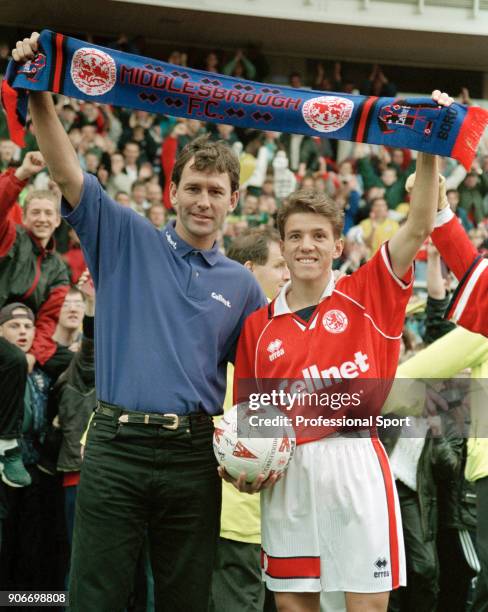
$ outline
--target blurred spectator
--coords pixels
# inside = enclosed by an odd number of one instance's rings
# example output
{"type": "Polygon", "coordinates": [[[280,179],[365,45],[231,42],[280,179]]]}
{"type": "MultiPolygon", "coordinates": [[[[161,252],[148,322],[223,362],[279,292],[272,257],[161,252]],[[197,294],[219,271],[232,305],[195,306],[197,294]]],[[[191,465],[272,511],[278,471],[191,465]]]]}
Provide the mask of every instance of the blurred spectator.
{"type": "Polygon", "coordinates": [[[378,64],[374,64],[368,79],[361,83],[360,91],[361,95],[369,96],[388,97],[395,97],[397,92],[395,84],[389,81],[382,69],[378,64]]]}
{"type": "Polygon", "coordinates": [[[146,198],[148,203],[152,206],[159,205],[163,205],[163,193],[161,187],[158,183],[153,182],[149,182],[146,186],[146,198]]]}
{"type": "Polygon", "coordinates": [[[147,211],[147,217],[152,224],[158,229],[162,229],[166,224],[166,210],[162,204],[153,204],[147,211]]]}
{"type": "Polygon", "coordinates": [[[302,78],[301,74],[297,72],[292,72],[289,76],[289,85],[294,88],[301,88],[303,87],[302,78]]]}
{"type": "Polygon", "coordinates": [[[8,63],[11,59],[10,50],[10,46],[7,42],[3,41],[0,44],[0,75],[5,74],[7,67],[8,63]]]}
{"type": "Polygon", "coordinates": [[[469,219],[466,210],[460,207],[459,208],[460,196],[459,192],[455,189],[449,189],[446,193],[450,208],[457,215],[465,230],[468,232],[473,228],[473,225],[469,219]]]}
{"type": "Polygon", "coordinates": [[[369,255],[373,256],[383,243],[390,239],[399,229],[399,224],[395,221],[389,218],[388,213],[388,207],[384,198],[376,198],[371,202],[369,218],[360,222],[359,226],[361,230],[363,239],[369,250],[369,255]]]}
{"type": "Polygon", "coordinates": [[[203,70],[209,72],[220,73],[219,64],[219,59],[218,55],[216,51],[210,51],[206,56],[204,61],[203,70]]]}
{"type": "Polygon", "coordinates": [[[120,153],[116,152],[111,155],[110,160],[110,169],[109,178],[107,184],[107,191],[110,197],[115,197],[115,194],[119,191],[130,192],[131,186],[133,182],[126,172],[125,169],[125,157],[120,153]]]}
{"type": "Polygon", "coordinates": [[[86,267],[86,265],[78,236],[73,228],[69,227],[68,233],[69,237],[69,248],[62,256],[69,268],[70,272],[71,283],[75,285],[78,281],[86,267]]]}
{"type": "Polygon", "coordinates": [[[459,185],[458,190],[460,199],[459,206],[466,211],[469,220],[473,222],[477,225],[488,215],[488,207],[484,200],[484,198],[488,192],[488,175],[485,171],[479,174],[477,171],[471,170],[466,176],[463,182],[459,185]]]}
{"type": "Polygon", "coordinates": [[[235,55],[222,69],[223,74],[245,79],[251,80],[255,79],[256,71],[255,67],[252,63],[244,54],[243,50],[238,49],[235,55]]]}
{"type": "Polygon", "coordinates": [[[357,144],[355,148],[355,156],[358,160],[358,169],[363,181],[365,190],[375,187],[385,188],[385,192],[384,196],[389,208],[393,209],[405,199],[405,182],[410,170],[402,172],[397,169],[391,162],[391,157],[388,151],[382,146],[380,150],[380,156],[376,158],[377,166],[376,170],[372,160],[368,155],[368,151],[369,145],[357,144]]]}
{"type": "Polygon", "coordinates": [[[177,50],[173,50],[170,54],[168,58],[168,63],[173,64],[179,66],[186,66],[187,64],[187,54],[184,52],[177,50]]]}
{"type": "Polygon", "coordinates": [[[282,133],[279,140],[287,155],[290,169],[294,172],[298,172],[302,174],[309,172],[316,172],[319,168],[319,154],[317,144],[313,138],[299,134],[282,133]]]}
{"type": "Polygon", "coordinates": [[[0,172],[2,172],[8,168],[14,161],[16,151],[16,147],[14,143],[10,140],[0,140],[0,172]]]}
{"type": "Polygon", "coordinates": [[[124,159],[124,170],[131,182],[131,185],[138,177],[139,168],[140,162],[140,147],[139,143],[133,141],[129,141],[125,143],[122,151],[124,159]]]}
{"type": "Polygon", "coordinates": [[[286,198],[295,190],[297,183],[295,175],[288,167],[288,159],[284,151],[278,151],[273,161],[274,179],[273,185],[276,196],[280,201],[286,198]]]}
{"type": "Polygon", "coordinates": [[[147,200],[147,190],[145,181],[140,180],[136,180],[133,184],[131,190],[131,207],[139,214],[144,216],[146,212],[150,207],[150,204],[147,200]]]}

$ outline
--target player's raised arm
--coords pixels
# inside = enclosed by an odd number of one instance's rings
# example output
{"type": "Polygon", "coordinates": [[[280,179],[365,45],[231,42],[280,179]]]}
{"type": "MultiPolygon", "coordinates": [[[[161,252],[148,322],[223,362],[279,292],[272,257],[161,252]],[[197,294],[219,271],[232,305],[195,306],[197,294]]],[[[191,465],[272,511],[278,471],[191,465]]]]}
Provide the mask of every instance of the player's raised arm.
{"type": "MultiPolygon", "coordinates": [[[[63,195],[69,204],[74,207],[78,204],[81,194],[83,183],[83,174],[75,151],[56,113],[51,94],[43,92],[31,92],[29,96],[29,108],[38,144],[47,164],[52,177],[59,186],[63,195]]],[[[39,34],[35,31],[30,37],[17,42],[16,46],[12,51],[12,56],[15,61],[23,63],[34,58],[38,50],[38,42],[39,34]]]]}
{"type": "MultiPolygon", "coordinates": [[[[438,195],[438,157],[423,153],[419,153],[417,160],[416,177],[411,199],[409,214],[405,223],[389,242],[389,250],[393,269],[396,275],[401,278],[407,273],[417,252],[434,228],[435,216],[437,211],[438,195]]],[[[432,97],[439,105],[448,106],[452,105],[453,99],[446,94],[437,90],[433,92],[432,97]]]]}

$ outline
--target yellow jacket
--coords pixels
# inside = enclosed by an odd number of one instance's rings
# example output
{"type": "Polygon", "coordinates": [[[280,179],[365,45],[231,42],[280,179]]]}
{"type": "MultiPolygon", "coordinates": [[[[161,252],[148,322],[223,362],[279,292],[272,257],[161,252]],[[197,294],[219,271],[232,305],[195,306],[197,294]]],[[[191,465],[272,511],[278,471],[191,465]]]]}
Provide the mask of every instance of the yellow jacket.
{"type": "Polygon", "coordinates": [[[422,411],[424,394],[421,392],[419,379],[435,378],[448,380],[466,368],[471,368],[472,386],[470,396],[471,425],[465,476],[471,482],[488,476],[488,339],[483,336],[458,327],[412,357],[399,366],[396,375],[398,380],[394,385],[382,412],[396,412],[403,414],[419,415],[422,411]]]}
{"type": "MultiPolygon", "coordinates": [[[[260,517],[260,503],[259,494],[250,495],[246,493],[241,493],[231,484],[223,481],[222,496],[222,503],[221,526],[220,537],[228,539],[248,543],[260,544],[261,540],[260,517]]],[[[233,366],[229,362],[227,370],[227,392],[224,404],[224,412],[232,407],[232,400],[233,378],[234,370],[233,366]]],[[[217,417],[216,422],[221,417],[217,417]]]]}

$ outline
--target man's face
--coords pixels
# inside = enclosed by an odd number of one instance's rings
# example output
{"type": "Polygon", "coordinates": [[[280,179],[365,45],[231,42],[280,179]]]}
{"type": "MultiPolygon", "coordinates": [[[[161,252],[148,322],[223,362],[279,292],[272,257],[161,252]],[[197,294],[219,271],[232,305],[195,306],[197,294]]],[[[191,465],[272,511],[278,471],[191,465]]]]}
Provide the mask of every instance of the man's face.
{"type": "Polygon", "coordinates": [[[249,194],[245,198],[242,210],[244,215],[252,215],[257,213],[258,209],[258,204],[259,204],[257,196],[249,194]]]}
{"type": "Polygon", "coordinates": [[[86,169],[88,173],[96,174],[97,170],[99,166],[99,159],[97,155],[93,153],[87,153],[85,156],[86,169]]]}
{"type": "Polygon", "coordinates": [[[402,165],[404,161],[404,153],[402,149],[394,149],[392,152],[392,162],[398,166],[402,166],[402,165]]]}
{"type": "Polygon", "coordinates": [[[373,203],[371,210],[371,218],[379,222],[384,221],[388,216],[388,207],[386,201],[383,199],[376,199],[373,203]]]}
{"type": "Polygon", "coordinates": [[[80,328],[85,311],[85,304],[80,294],[76,293],[69,293],[66,297],[60,312],[59,321],[59,325],[65,329],[71,331],[80,328]]]}
{"type": "Polygon", "coordinates": [[[233,126],[226,124],[217,124],[217,130],[219,134],[219,137],[225,140],[229,138],[234,130],[234,126],[233,126]]]}
{"type": "Polygon", "coordinates": [[[296,88],[301,88],[302,86],[301,78],[300,75],[295,75],[297,74],[290,76],[290,86],[296,88]]]}
{"type": "Polygon", "coordinates": [[[284,239],[281,243],[281,251],[288,266],[292,280],[315,282],[327,277],[331,271],[333,259],[340,256],[343,246],[341,239],[335,239],[332,226],[328,219],[315,213],[293,213],[286,221],[284,239]]]}
{"type": "Polygon", "coordinates": [[[117,202],[123,206],[126,207],[130,207],[130,198],[128,194],[123,192],[121,192],[116,195],[115,200],[117,202]]]}
{"type": "Polygon", "coordinates": [[[455,211],[459,203],[459,193],[456,191],[448,191],[447,194],[447,199],[450,206],[453,211],[455,211]]]}
{"type": "Polygon", "coordinates": [[[397,174],[395,170],[391,168],[386,168],[382,173],[381,178],[384,184],[388,187],[392,185],[396,182],[397,178],[397,174]]]}
{"type": "Polygon", "coordinates": [[[158,229],[162,227],[165,223],[165,208],[161,205],[155,205],[151,207],[148,213],[148,217],[151,223],[158,229]]]}
{"type": "Polygon", "coordinates": [[[15,146],[13,142],[8,140],[0,141],[0,158],[5,162],[10,162],[13,158],[15,150],[15,146]]]}
{"type": "Polygon", "coordinates": [[[268,244],[268,258],[265,264],[261,265],[257,264],[251,264],[251,270],[259,283],[265,294],[270,299],[274,299],[282,287],[290,279],[290,274],[284,258],[281,252],[279,244],[273,241],[268,244]]]}
{"type": "Polygon", "coordinates": [[[35,333],[35,327],[33,322],[26,316],[21,316],[25,314],[25,310],[21,308],[13,310],[13,315],[15,316],[19,315],[19,318],[14,318],[0,326],[0,337],[4,337],[9,342],[15,345],[25,353],[27,353],[31,349],[35,333]]]}
{"type": "Polygon", "coordinates": [[[60,225],[61,219],[54,202],[46,198],[34,198],[29,203],[27,208],[24,212],[23,219],[23,223],[27,230],[31,232],[35,237],[45,245],[47,244],[56,228],[60,225]]]}
{"type": "Polygon", "coordinates": [[[466,187],[470,189],[474,189],[477,185],[478,181],[478,178],[476,174],[468,174],[465,179],[465,183],[466,187]]]}
{"type": "Polygon", "coordinates": [[[184,167],[178,187],[173,181],[170,187],[171,203],[177,212],[176,231],[184,240],[200,248],[211,248],[216,237],[218,230],[222,228],[226,215],[236,207],[238,200],[238,190],[232,193],[229,175],[225,173],[197,171],[193,166],[194,161],[192,157],[184,167]]]}
{"type": "Polygon", "coordinates": [[[368,193],[367,199],[369,203],[370,202],[376,198],[384,197],[385,193],[385,189],[381,187],[371,187],[368,193]]]}
{"type": "Polygon", "coordinates": [[[139,205],[140,205],[145,201],[146,197],[146,187],[142,185],[138,185],[133,188],[132,193],[132,198],[135,203],[139,205]]]}
{"type": "Polygon", "coordinates": [[[111,157],[111,165],[112,173],[117,174],[118,174],[123,171],[124,165],[125,163],[124,158],[120,153],[114,153],[111,157]]]}
{"type": "Polygon", "coordinates": [[[126,163],[130,165],[134,165],[136,163],[140,153],[140,150],[138,145],[134,143],[130,143],[132,144],[127,144],[124,148],[124,155],[126,163]]]}
{"type": "Polygon", "coordinates": [[[154,205],[161,204],[162,200],[162,192],[161,187],[157,184],[149,184],[147,187],[147,199],[150,203],[154,205]]]}
{"type": "Polygon", "coordinates": [[[81,127],[81,131],[82,137],[86,142],[92,142],[95,140],[96,132],[96,127],[93,125],[85,125],[81,127]]]}

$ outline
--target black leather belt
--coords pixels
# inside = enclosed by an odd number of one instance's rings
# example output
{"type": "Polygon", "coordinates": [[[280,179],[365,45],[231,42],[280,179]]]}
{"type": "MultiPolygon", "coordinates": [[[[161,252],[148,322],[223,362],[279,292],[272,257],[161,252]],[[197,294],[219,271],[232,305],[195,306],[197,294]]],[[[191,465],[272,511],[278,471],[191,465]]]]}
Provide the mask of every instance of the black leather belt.
{"type": "Polygon", "coordinates": [[[202,412],[185,415],[180,415],[172,413],[166,413],[162,414],[156,413],[144,413],[126,410],[122,407],[106,403],[98,400],[97,405],[96,412],[114,418],[118,418],[119,423],[127,423],[151,425],[158,425],[170,430],[176,430],[179,428],[189,427],[192,423],[204,421],[211,422],[211,418],[207,414],[202,412]]]}

